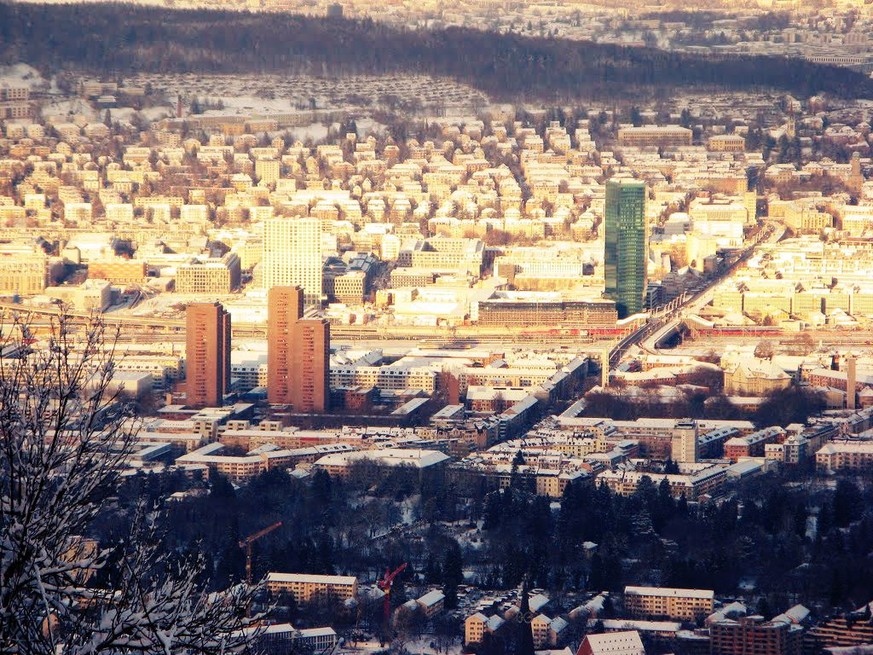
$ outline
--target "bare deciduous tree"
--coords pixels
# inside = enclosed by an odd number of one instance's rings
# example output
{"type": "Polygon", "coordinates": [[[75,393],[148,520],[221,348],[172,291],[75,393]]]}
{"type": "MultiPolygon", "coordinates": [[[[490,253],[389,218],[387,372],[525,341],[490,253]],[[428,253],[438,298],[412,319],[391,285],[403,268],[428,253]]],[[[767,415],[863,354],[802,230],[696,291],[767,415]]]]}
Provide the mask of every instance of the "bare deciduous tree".
{"type": "Polygon", "coordinates": [[[86,536],[116,487],[118,476],[136,444],[136,421],[115,390],[114,339],[97,319],[78,325],[64,315],[51,324],[47,334],[35,345],[28,322],[13,316],[0,321],[0,652],[21,655],[161,653],[237,653],[245,649],[254,634],[245,615],[256,589],[242,584],[220,593],[206,594],[202,583],[203,560],[185,560],[161,549],[159,512],[153,508],[139,507],[130,536],[122,544],[98,544],[86,536]]]}

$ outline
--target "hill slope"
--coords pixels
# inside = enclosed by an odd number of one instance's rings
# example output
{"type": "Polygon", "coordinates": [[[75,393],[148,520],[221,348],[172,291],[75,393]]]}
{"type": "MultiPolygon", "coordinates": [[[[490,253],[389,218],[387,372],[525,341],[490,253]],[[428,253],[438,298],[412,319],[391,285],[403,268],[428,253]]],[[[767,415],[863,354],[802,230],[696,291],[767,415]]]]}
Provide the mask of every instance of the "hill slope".
{"type": "Polygon", "coordinates": [[[256,14],[203,10],[181,11],[114,4],[50,5],[0,3],[0,62],[23,61],[47,70],[71,68],[106,74],[137,71],[225,73],[300,72],[333,75],[414,72],[453,77],[501,98],[532,97],[557,98],[628,93],[696,86],[730,89],[774,88],[802,96],[823,92],[846,97],[873,97],[873,82],[864,75],[846,69],[817,65],[795,59],[755,57],[716,59],[645,48],[631,48],[566,40],[531,38],[456,28],[434,31],[410,31],[368,21],[311,18],[284,14],[256,14]]]}

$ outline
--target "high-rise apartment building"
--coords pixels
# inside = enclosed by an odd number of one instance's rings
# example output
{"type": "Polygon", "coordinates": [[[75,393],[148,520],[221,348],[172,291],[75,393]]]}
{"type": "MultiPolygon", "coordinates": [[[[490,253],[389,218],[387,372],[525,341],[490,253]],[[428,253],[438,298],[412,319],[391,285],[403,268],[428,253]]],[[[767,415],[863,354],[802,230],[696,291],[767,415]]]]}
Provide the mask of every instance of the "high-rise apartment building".
{"type": "Polygon", "coordinates": [[[643,311],[647,277],[647,235],[645,211],[646,189],[644,182],[634,180],[608,180],[606,186],[604,229],[605,242],[604,261],[605,295],[615,301],[619,319],[643,311]]]}
{"type": "Polygon", "coordinates": [[[187,404],[194,407],[222,406],[224,394],[229,390],[230,378],[231,323],[229,312],[225,311],[221,304],[217,303],[197,303],[189,305],[187,311],[186,344],[186,382],[187,404]]]}
{"type": "Polygon", "coordinates": [[[317,319],[303,319],[304,291],[299,287],[273,287],[268,293],[268,401],[274,404],[291,404],[296,412],[324,412],[330,407],[329,374],[329,354],[330,334],[328,321],[317,319]]]}
{"type": "Polygon", "coordinates": [[[294,376],[292,365],[293,334],[295,323],[303,317],[304,295],[301,287],[273,287],[268,292],[268,324],[267,328],[268,346],[268,376],[267,389],[269,402],[275,404],[287,404],[291,402],[291,387],[294,376]]]}
{"type": "Polygon", "coordinates": [[[294,346],[292,350],[292,361],[295,374],[291,387],[291,403],[295,411],[309,413],[326,411],[330,405],[329,374],[330,351],[330,329],[328,321],[323,319],[305,319],[297,322],[294,327],[294,346]]]}
{"type": "Polygon", "coordinates": [[[304,291],[306,305],[318,304],[322,294],[322,232],[320,219],[310,217],[277,217],[265,220],[264,225],[263,252],[261,260],[261,277],[264,288],[300,286],[304,291]]]}

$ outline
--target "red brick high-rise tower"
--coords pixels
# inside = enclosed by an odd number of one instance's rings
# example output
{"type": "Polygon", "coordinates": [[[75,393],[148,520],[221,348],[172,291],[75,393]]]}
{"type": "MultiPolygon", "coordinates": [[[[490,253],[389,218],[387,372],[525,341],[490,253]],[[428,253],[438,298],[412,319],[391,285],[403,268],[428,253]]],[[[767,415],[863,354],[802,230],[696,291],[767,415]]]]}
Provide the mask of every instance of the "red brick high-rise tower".
{"type": "Polygon", "coordinates": [[[220,303],[196,303],[188,306],[186,317],[186,390],[187,404],[193,407],[214,407],[222,405],[224,396],[229,390],[230,378],[231,323],[230,316],[220,303]]]}
{"type": "Polygon", "coordinates": [[[272,404],[291,404],[296,412],[324,412],[330,408],[329,374],[329,355],[330,333],[328,322],[322,319],[303,319],[304,291],[299,287],[272,287],[268,293],[268,401],[272,404]]]}

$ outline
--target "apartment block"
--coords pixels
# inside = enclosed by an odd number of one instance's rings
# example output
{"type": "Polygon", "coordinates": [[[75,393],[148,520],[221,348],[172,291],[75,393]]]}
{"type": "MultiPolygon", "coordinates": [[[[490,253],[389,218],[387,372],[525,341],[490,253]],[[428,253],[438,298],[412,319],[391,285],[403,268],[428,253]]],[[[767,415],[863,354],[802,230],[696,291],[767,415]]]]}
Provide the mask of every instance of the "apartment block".
{"type": "Polygon", "coordinates": [[[694,621],[701,617],[712,613],[714,604],[714,592],[710,590],[631,586],[626,586],[624,592],[624,603],[626,612],[637,618],[654,617],[666,617],[679,620],[694,621]]]}
{"type": "Polygon", "coordinates": [[[325,319],[302,319],[305,291],[299,287],[273,287],[268,293],[268,401],[274,404],[291,404],[296,412],[325,412],[330,407],[330,326],[325,319]]]}
{"type": "Polygon", "coordinates": [[[42,252],[0,251],[0,294],[8,294],[31,295],[43,292],[47,284],[47,258],[42,252]]]}
{"type": "Polygon", "coordinates": [[[330,604],[342,602],[355,598],[357,594],[357,579],[353,576],[340,576],[269,572],[266,579],[267,589],[273,594],[290,594],[299,607],[314,603],[325,603],[330,604]]]}
{"type": "Polygon", "coordinates": [[[711,655],[800,655],[803,631],[801,627],[792,623],[787,617],[783,621],[780,617],[768,622],[761,616],[740,617],[737,621],[727,619],[710,624],[711,655]]]}
{"type": "Polygon", "coordinates": [[[738,461],[741,457],[760,457],[764,456],[766,445],[783,440],[786,434],[784,429],[778,426],[772,426],[758,431],[746,436],[734,437],[727,440],[724,444],[724,456],[734,462],[738,461]]]}
{"type": "Polygon", "coordinates": [[[869,602],[852,612],[826,620],[809,629],[804,637],[804,653],[818,653],[825,648],[844,648],[848,649],[873,643],[873,623],[870,619],[870,614],[873,609],[873,602],[869,602]]]}
{"type": "Polygon", "coordinates": [[[679,498],[684,495],[687,500],[695,500],[720,488],[725,481],[726,475],[725,469],[720,466],[713,466],[697,465],[703,467],[693,473],[679,474],[660,474],[637,471],[605,471],[597,476],[598,483],[604,483],[614,492],[624,495],[631,495],[636,491],[643,477],[649,477],[657,487],[662,481],[666,481],[674,498],[679,498]]]}
{"type": "Polygon", "coordinates": [[[223,405],[223,396],[229,390],[230,374],[231,323],[229,313],[218,303],[194,303],[187,308],[186,344],[186,382],[187,404],[193,407],[214,407],[223,405]]]}
{"type": "Polygon", "coordinates": [[[816,452],[816,464],[819,469],[830,471],[834,471],[842,469],[857,469],[866,468],[873,465],[873,441],[833,442],[826,444],[816,452]]]}
{"type": "Polygon", "coordinates": [[[618,130],[618,146],[647,147],[645,146],[670,147],[690,146],[692,142],[692,130],[677,126],[644,126],[623,128],[618,130]]]}

